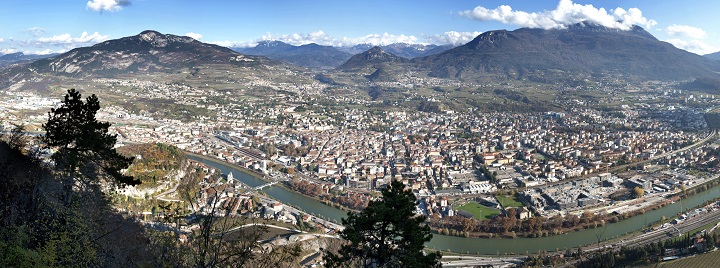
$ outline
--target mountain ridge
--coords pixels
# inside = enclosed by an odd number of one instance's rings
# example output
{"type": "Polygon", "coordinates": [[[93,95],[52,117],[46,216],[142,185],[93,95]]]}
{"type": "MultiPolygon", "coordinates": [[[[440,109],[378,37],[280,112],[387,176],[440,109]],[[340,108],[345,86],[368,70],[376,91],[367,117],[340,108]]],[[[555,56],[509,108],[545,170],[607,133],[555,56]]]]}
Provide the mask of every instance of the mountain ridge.
{"type": "Polygon", "coordinates": [[[25,54],[22,52],[13,53],[5,54],[4,55],[0,54],[0,68],[7,66],[11,64],[18,63],[46,58],[50,58],[61,54],[57,53],[49,54],[25,54]]]}
{"type": "Polygon", "coordinates": [[[76,48],[52,58],[39,60],[29,64],[28,68],[34,72],[47,73],[53,73],[72,76],[76,75],[109,74],[132,72],[170,71],[182,67],[190,67],[201,64],[226,63],[240,63],[259,62],[266,63],[267,59],[260,57],[246,56],[221,46],[201,42],[189,37],[169,34],[163,34],[156,31],[146,30],[137,35],[105,41],[89,47],[76,48]]]}
{"type": "Polygon", "coordinates": [[[627,31],[607,28],[586,23],[580,23],[563,29],[553,29],[549,30],[522,28],[511,31],[499,30],[484,32],[466,44],[434,55],[412,59],[414,63],[427,70],[430,76],[445,78],[455,78],[465,80],[477,80],[501,78],[501,77],[519,79],[543,77],[548,71],[555,70],[565,73],[597,74],[602,73],[620,75],[636,78],[659,80],[684,80],[715,75],[720,69],[720,63],[711,62],[698,55],[676,48],[668,43],[660,41],[638,25],[627,31]]]}
{"type": "Polygon", "coordinates": [[[718,52],[716,52],[708,54],[702,55],[705,57],[713,60],[720,61],[720,51],[718,52]]]}
{"type": "Polygon", "coordinates": [[[396,63],[405,64],[410,63],[410,60],[385,51],[379,46],[376,46],[362,53],[357,54],[353,56],[340,66],[335,69],[345,71],[358,69],[371,68],[378,68],[378,65],[385,64],[398,64],[396,63]]]}
{"type": "Polygon", "coordinates": [[[264,56],[276,60],[287,62],[299,66],[311,68],[333,68],[340,65],[350,58],[352,54],[340,50],[331,46],[325,46],[312,43],[299,46],[295,46],[279,41],[261,41],[257,46],[246,48],[232,48],[234,51],[248,55],[264,56]]]}

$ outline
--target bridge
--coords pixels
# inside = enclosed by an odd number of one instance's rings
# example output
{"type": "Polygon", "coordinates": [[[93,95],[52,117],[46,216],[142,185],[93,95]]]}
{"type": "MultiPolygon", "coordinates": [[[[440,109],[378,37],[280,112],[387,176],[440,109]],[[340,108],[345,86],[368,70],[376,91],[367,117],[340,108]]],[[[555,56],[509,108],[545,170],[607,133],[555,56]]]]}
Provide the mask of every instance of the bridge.
{"type": "Polygon", "coordinates": [[[670,226],[679,234],[677,235],[678,237],[682,235],[681,231],[674,225],[670,226]]]}
{"type": "Polygon", "coordinates": [[[272,186],[278,183],[277,181],[273,181],[275,182],[270,182],[253,188],[253,190],[262,190],[264,188],[272,186]]]}

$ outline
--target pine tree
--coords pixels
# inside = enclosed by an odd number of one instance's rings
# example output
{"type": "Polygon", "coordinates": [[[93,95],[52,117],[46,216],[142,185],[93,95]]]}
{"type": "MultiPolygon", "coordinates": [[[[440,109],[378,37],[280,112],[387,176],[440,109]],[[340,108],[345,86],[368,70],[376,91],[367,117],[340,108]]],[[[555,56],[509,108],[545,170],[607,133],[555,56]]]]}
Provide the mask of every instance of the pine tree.
{"type": "Polygon", "coordinates": [[[382,200],[371,201],[365,209],[358,213],[351,213],[342,222],[346,229],[339,233],[341,237],[349,242],[342,247],[337,254],[327,252],[326,260],[328,267],[345,267],[349,266],[376,267],[435,267],[439,266],[440,253],[424,253],[424,243],[431,240],[430,228],[422,224],[425,220],[426,216],[418,216],[413,213],[416,203],[416,198],[412,192],[404,189],[404,183],[397,181],[393,181],[388,188],[382,190],[382,200]]]}
{"type": "Polygon", "coordinates": [[[69,205],[73,186],[78,179],[93,180],[99,172],[108,175],[121,184],[135,185],[141,183],[132,177],[123,175],[120,171],[126,168],[132,163],[133,159],[118,154],[114,149],[116,141],[116,135],[108,133],[109,123],[98,121],[95,117],[97,112],[100,108],[99,99],[93,94],[83,102],[81,94],[74,89],[69,89],[59,107],[51,109],[47,123],[42,125],[46,132],[42,139],[48,147],[56,150],[52,157],[58,169],[62,171],[66,205],[69,205]]]}

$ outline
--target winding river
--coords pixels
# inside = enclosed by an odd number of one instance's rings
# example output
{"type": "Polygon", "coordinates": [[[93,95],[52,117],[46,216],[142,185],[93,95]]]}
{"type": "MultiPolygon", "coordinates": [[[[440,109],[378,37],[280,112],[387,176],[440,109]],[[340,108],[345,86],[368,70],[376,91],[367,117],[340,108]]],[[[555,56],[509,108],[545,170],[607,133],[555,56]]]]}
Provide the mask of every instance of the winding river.
{"type": "MultiPolygon", "coordinates": [[[[714,198],[720,196],[720,185],[675,203],[617,223],[608,224],[604,227],[573,232],[567,234],[538,238],[527,238],[505,239],[498,238],[490,239],[457,237],[434,234],[432,240],[425,245],[429,248],[453,252],[490,255],[501,254],[517,254],[536,253],[541,250],[552,251],[582,246],[597,242],[598,238],[604,240],[624,235],[624,234],[642,229],[650,223],[658,221],[664,216],[670,218],[676,215],[683,208],[694,207],[714,198]]],[[[268,195],[284,203],[290,204],[303,210],[308,213],[321,216],[327,219],[339,222],[341,218],[347,216],[345,211],[326,205],[316,200],[277,186],[272,186],[263,190],[268,195]]],[[[250,186],[258,186],[266,183],[266,182],[240,169],[232,167],[227,164],[194,156],[188,155],[190,159],[201,162],[219,169],[225,174],[233,173],[234,178],[250,186]]]]}

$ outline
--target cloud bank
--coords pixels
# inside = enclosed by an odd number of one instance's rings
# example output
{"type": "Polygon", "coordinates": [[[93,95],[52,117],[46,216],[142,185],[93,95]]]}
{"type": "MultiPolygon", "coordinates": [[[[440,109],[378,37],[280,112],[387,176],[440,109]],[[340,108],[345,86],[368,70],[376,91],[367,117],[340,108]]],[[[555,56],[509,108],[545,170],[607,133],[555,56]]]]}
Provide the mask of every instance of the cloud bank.
{"type": "Polygon", "coordinates": [[[100,11],[98,12],[107,11],[113,12],[120,11],[124,7],[130,6],[131,4],[130,0],[92,0],[87,2],[86,8],[95,11],[100,11]]]}
{"type": "Polygon", "coordinates": [[[706,32],[699,28],[686,25],[678,25],[674,24],[666,27],[666,32],[671,36],[682,36],[697,39],[702,39],[706,37],[706,32]]]}
{"type": "Polygon", "coordinates": [[[590,4],[585,5],[573,3],[572,0],[560,0],[557,6],[554,10],[547,10],[540,12],[529,12],[513,10],[509,5],[502,5],[494,9],[490,9],[480,6],[473,9],[459,12],[459,15],[473,19],[483,21],[497,21],[522,27],[547,29],[558,28],[562,29],[570,25],[585,21],[592,22],[599,25],[610,28],[624,30],[629,30],[634,25],[642,25],[649,29],[658,23],[654,20],[646,18],[642,15],[642,11],[637,8],[629,8],[628,10],[618,7],[614,9],[607,10],[603,8],[597,8],[590,4]]]}
{"type": "Polygon", "coordinates": [[[718,49],[702,40],[707,36],[706,32],[703,29],[691,26],[674,24],[664,28],[667,35],[674,38],[665,41],[673,45],[678,48],[701,55],[712,53],[717,51],[718,49]]]}
{"type": "Polygon", "coordinates": [[[88,34],[87,32],[83,32],[80,37],[73,37],[67,33],[50,37],[46,37],[38,38],[36,41],[41,44],[62,45],[70,45],[77,46],[81,45],[92,44],[102,42],[108,40],[109,36],[107,35],[102,35],[95,31],[93,34],[88,34]]]}
{"type": "Polygon", "coordinates": [[[708,44],[701,40],[690,40],[674,39],[665,40],[676,47],[696,54],[701,55],[717,52],[717,49],[713,46],[708,44]]]}
{"type": "Polygon", "coordinates": [[[461,45],[466,43],[470,41],[482,33],[477,31],[473,32],[462,32],[450,31],[443,34],[433,35],[426,38],[431,42],[429,43],[444,45],[461,45]]]}
{"type": "Polygon", "coordinates": [[[420,37],[412,35],[383,33],[381,34],[370,34],[358,37],[335,37],[322,31],[317,31],[305,34],[301,33],[287,34],[279,35],[268,33],[264,35],[259,39],[247,41],[215,41],[211,43],[227,47],[252,47],[263,41],[279,41],[293,45],[304,45],[312,43],[321,45],[341,47],[353,46],[360,44],[387,45],[397,43],[417,44],[456,45],[460,45],[468,42],[483,32],[461,32],[451,31],[435,35],[421,35],[420,37]]]}
{"type": "Polygon", "coordinates": [[[192,38],[196,40],[200,40],[202,39],[202,35],[197,33],[191,32],[187,33],[184,35],[192,38]]]}

